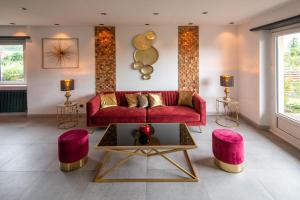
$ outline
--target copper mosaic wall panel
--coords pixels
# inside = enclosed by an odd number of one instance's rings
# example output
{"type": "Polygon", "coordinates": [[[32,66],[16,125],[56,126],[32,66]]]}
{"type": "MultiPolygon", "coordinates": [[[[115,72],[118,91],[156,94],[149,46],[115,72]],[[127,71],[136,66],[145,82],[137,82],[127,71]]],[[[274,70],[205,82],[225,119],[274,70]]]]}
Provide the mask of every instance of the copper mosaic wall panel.
{"type": "Polygon", "coordinates": [[[115,27],[102,26],[100,27],[95,27],[95,48],[96,80],[96,93],[104,92],[109,91],[115,91],[116,87],[116,52],[115,31],[115,27]]]}
{"type": "Polygon", "coordinates": [[[178,29],[178,72],[179,90],[193,90],[199,92],[199,26],[179,26],[178,29]]]}

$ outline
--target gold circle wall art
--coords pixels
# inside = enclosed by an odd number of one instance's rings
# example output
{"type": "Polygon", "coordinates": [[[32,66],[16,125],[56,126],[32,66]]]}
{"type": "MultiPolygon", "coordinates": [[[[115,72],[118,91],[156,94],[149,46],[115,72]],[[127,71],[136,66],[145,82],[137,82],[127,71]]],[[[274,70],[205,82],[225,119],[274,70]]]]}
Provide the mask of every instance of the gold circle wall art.
{"type": "Polygon", "coordinates": [[[137,35],[133,38],[132,43],[135,48],[134,55],[133,54],[134,61],[132,65],[132,68],[139,71],[142,74],[141,77],[144,80],[148,80],[151,78],[151,74],[154,72],[153,64],[158,60],[159,54],[157,50],[153,45],[154,40],[158,37],[157,36],[154,31],[146,31],[148,32],[142,33],[137,35]]]}

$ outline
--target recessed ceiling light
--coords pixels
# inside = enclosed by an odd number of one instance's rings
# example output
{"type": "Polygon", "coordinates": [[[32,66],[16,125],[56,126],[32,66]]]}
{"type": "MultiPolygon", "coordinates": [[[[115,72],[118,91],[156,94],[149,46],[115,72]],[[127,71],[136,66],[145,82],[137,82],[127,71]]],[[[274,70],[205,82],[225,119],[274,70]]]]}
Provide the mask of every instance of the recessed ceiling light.
{"type": "Polygon", "coordinates": [[[191,22],[189,23],[187,24],[189,25],[193,25],[193,23],[191,22]]]}
{"type": "Polygon", "coordinates": [[[105,24],[100,23],[102,24],[99,24],[99,26],[103,26],[105,24]]]}
{"type": "Polygon", "coordinates": [[[231,25],[232,25],[235,23],[233,22],[228,23],[231,25]]]}
{"type": "Polygon", "coordinates": [[[53,25],[58,26],[61,25],[57,23],[53,25]]]}
{"type": "Polygon", "coordinates": [[[11,22],[13,23],[8,23],[11,25],[15,25],[15,23],[11,22]]]}
{"type": "Polygon", "coordinates": [[[19,9],[26,11],[27,9],[28,8],[22,7],[19,9]]]}
{"type": "Polygon", "coordinates": [[[151,24],[146,23],[145,25],[147,26],[151,24]]]}
{"type": "Polygon", "coordinates": [[[201,13],[204,14],[204,15],[209,13],[206,11],[201,13]]]}
{"type": "Polygon", "coordinates": [[[153,13],[153,15],[160,15],[158,14],[160,13],[157,12],[153,13]]]}
{"type": "Polygon", "coordinates": [[[103,15],[107,15],[107,13],[103,12],[99,14],[103,15]]]}

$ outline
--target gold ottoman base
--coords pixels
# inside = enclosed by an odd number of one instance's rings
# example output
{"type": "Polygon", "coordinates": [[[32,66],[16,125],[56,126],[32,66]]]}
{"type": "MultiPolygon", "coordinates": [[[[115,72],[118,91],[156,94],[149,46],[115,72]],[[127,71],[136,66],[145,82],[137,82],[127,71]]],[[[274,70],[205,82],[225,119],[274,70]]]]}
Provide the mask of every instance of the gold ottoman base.
{"type": "Polygon", "coordinates": [[[86,164],[88,160],[88,156],[85,156],[85,157],[77,161],[70,163],[64,163],[60,162],[60,169],[65,172],[73,171],[74,170],[78,169],[82,167],[86,164]]]}
{"type": "Polygon", "coordinates": [[[236,164],[238,165],[230,164],[226,163],[221,161],[216,158],[215,159],[215,164],[221,169],[227,172],[234,173],[238,173],[242,171],[243,169],[243,164],[236,164]]]}

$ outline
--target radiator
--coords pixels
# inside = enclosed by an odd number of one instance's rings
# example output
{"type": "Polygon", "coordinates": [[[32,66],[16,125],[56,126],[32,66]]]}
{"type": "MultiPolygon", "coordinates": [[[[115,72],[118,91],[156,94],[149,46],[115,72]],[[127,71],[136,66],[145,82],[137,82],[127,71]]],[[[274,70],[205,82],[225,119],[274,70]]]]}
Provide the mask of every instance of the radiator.
{"type": "Polygon", "coordinates": [[[19,112],[26,112],[27,110],[27,91],[25,90],[0,90],[0,113],[19,112]]]}

